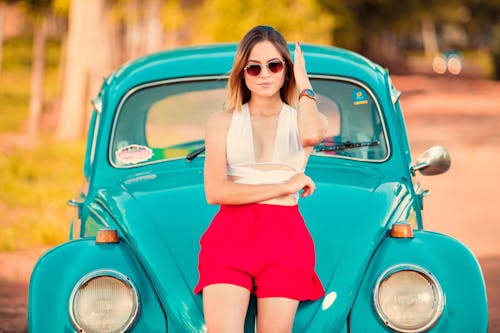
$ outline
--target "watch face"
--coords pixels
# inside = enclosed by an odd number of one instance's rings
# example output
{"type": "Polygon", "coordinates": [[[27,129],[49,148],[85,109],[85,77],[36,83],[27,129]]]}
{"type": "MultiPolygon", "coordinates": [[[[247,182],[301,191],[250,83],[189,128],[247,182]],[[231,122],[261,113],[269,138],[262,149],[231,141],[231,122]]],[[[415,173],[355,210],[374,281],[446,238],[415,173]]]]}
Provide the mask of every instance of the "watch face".
{"type": "Polygon", "coordinates": [[[310,98],[314,100],[317,100],[317,96],[315,92],[311,89],[305,89],[300,93],[299,97],[304,96],[308,96],[306,97],[310,98]]]}
{"type": "Polygon", "coordinates": [[[305,92],[308,96],[312,98],[316,98],[316,93],[311,89],[306,89],[305,92]]]}

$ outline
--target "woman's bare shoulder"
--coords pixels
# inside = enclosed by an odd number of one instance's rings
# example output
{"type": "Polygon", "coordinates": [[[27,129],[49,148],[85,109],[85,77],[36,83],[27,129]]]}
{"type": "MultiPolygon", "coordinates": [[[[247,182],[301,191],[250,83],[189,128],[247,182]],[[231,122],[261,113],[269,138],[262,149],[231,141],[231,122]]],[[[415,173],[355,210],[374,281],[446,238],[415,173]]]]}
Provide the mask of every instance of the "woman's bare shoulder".
{"type": "Polygon", "coordinates": [[[210,128],[215,128],[219,129],[226,128],[228,127],[231,121],[232,116],[232,112],[228,111],[219,111],[221,112],[216,112],[210,115],[207,122],[207,128],[212,129],[210,128]]]}

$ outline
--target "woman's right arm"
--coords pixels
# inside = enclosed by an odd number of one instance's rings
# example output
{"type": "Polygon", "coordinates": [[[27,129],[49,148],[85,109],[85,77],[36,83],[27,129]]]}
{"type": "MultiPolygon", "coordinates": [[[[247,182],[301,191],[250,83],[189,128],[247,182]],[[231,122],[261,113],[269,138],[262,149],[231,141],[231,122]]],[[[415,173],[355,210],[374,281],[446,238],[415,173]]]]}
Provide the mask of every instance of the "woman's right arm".
{"type": "Polygon", "coordinates": [[[232,114],[225,112],[219,112],[213,114],[208,120],[206,129],[205,146],[204,182],[206,199],[209,204],[232,204],[234,205],[259,202],[277,197],[294,193],[302,189],[304,189],[303,196],[311,195],[315,188],[315,186],[311,179],[302,173],[299,173],[287,182],[282,184],[261,184],[257,185],[239,184],[228,179],[227,172],[226,149],[226,137],[232,114]]]}

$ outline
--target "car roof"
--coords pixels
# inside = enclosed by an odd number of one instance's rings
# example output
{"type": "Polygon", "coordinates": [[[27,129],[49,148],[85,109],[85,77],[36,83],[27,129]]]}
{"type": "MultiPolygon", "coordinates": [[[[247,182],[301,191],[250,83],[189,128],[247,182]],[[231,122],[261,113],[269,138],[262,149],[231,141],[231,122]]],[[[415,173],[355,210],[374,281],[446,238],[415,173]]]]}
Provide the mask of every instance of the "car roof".
{"type": "MultiPolygon", "coordinates": [[[[237,47],[237,43],[216,44],[202,45],[178,48],[147,55],[126,63],[110,75],[105,82],[105,86],[112,86],[115,93],[124,94],[131,88],[145,83],[168,79],[207,76],[224,76],[229,74],[237,47]]],[[[329,46],[305,44],[300,45],[305,54],[308,73],[312,75],[330,75],[348,77],[361,81],[369,85],[374,85],[383,81],[387,71],[361,55],[341,48],[329,46]]],[[[289,44],[293,56],[294,44],[289,44]]]]}

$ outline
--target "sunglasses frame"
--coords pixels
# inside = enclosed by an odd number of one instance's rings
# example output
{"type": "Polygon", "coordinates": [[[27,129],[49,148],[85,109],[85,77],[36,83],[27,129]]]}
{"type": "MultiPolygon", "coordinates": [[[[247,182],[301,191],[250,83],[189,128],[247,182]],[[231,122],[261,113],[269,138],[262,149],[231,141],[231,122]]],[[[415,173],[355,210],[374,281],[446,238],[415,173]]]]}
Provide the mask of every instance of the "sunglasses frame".
{"type": "MultiPolygon", "coordinates": [[[[282,72],[286,66],[286,62],[278,59],[268,61],[265,65],[269,73],[274,74],[278,74],[282,72]],[[270,69],[270,65],[273,64],[280,64],[281,62],[282,66],[277,72],[276,70],[276,72],[270,69]]],[[[260,75],[262,71],[263,65],[259,63],[251,63],[253,64],[249,64],[242,69],[250,76],[255,77],[256,77],[260,75]],[[251,74],[248,70],[248,69],[253,66],[257,66],[259,67],[259,71],[255,74],[251,74]]]]}

